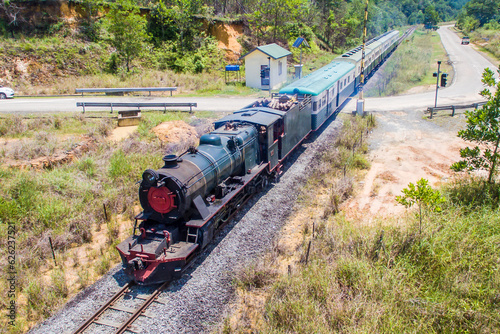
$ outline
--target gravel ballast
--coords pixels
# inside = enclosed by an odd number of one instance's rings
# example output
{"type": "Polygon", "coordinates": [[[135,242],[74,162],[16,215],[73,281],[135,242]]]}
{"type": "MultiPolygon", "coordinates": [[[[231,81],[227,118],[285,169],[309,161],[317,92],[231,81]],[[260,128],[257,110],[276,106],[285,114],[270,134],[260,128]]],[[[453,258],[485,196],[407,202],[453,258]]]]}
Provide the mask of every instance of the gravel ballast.
{"type": "MultiPolygon", "coordinates": [[[[323,126],[322,131],[311,135],[286,162],[285,170],[278,183],[272,185],[264,192],[251,199],[223,230],[214,242],[194,261],[193,265],[182,278],[171,283],[158,299],[162,303],[153,303],[146,313],[158,315],[152,318],[142,317],[134,323],[134,331],[142,333],[207,333],[220,323],[229,301],[234,292],[232,281],[238,268],[250,264],[272,246],[274,238],[279,237],[279,232],[292,211],[301,187],[306,181],[315,165],[315,157],[332,143],[341,125],[339,121],[331,121],[323,126]]],[[[88,318],[122,286],[128,281],[121,270],[121,266],[117,266],[97,282],[80,293],[68,303],[54,316],[33,328],[29,333],[70,333],[75,330],[88,318]]],[[[88,333],[112,333],[113,329],[109,327],[93,325],[92,330],[88,333]]]]}

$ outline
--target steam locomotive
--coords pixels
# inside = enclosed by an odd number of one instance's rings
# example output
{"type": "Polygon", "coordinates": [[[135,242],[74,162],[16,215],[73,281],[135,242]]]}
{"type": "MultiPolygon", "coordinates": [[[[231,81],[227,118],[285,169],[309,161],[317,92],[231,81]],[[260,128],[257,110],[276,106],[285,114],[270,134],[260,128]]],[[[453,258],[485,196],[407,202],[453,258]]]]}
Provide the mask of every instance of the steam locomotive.
{"type": "MultiPolygon", "coordinates": [[[[269,99],[260,100],[215,122],[215,130],[202,136],[198,147],[189,149],[180,155],[166,155],[163,159],[164,165],[157,170],[151,169],[144,171],[139,189],[139,198],[143,211],[137,216],[133,234],[117,246],[125,273],[138,284],[150,284],[164,282],[179,277],[196,254],[207,246],[220,228],[246,200],[280,175],[283,161],[307,136],[310,132],[319,129],[327,119],[336,116],[343,102],[354,93],[361,73],[357,69],[358,63],[355,56],[361,49],[353,49],[347,57],[339,57],[331,63],[301,79],[283,88],[269,99]]],[[[399,32],[389,32],[369,42],[367,68],[372,70],[397,46],[399,32]]]]}

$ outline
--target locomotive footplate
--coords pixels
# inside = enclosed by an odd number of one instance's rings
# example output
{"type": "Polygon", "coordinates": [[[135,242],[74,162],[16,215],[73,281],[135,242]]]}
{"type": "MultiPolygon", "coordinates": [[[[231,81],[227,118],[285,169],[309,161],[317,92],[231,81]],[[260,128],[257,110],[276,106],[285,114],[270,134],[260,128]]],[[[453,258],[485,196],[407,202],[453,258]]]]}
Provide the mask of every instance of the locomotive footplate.
{"type": "Polygon", "coordinates": [[[139,236],[133,236],[116,246],[121,256],[125,273],[139,284],[144,285],[153,284],[180,277],[187,264],[194,255],[196,250],[200,245],[188,242],[178,242],[174,243],[168,247],[162,247],[161,242],[157,240],[143,239],[139,236]],[[160,252],[156,252],[158,246],[163,248],[160,252]],[[133,243],[133,247],[128,249],[133,243]]]}

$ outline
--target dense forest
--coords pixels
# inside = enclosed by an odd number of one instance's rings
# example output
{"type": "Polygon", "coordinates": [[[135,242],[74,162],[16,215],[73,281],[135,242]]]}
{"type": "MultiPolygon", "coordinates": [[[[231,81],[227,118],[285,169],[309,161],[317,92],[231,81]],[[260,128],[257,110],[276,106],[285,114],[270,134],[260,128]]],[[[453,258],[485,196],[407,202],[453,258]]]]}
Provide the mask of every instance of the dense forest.
{"type": "MultiPolygon", "coordinates": [[[[240,22],[246,27],[245,36],[240,42],[246,50],[258,45],[275,42],[286,46],[299,36],[305,37],[313,47],[340,53],[360,43],[362,34],[365,0],[217,0],[144,0],[140,1],[118,0],[113,2],[101,0],[73,0],[72,3],[80,6],[81,18],[75,34],[81,39],[94,42],[106,42],[117,50],[108,61],[108,69],[112,71],[122,68],[129,70],[132,61],[146,51],[162,50],[167,67],[180,72],[201,72],[208,69],[206,65],[208,55],[212,52],[214,43],[205,33],[206,25],[215,22],[240,22]]],[[[395,27],[424,23],[428,27],[434,27],[439,22],[458,19],[466,25],[480,26],[498,18],[498,0],[444,0],[371,0],[369,4],[368,37],[372,37],[395,27]]],[[[32,20],[23,17],[23,8],[38,1],[1,0],[0,9],[0,34],[12,39],[17,35],[44,35],[56,33],[64,28],[64,24],[53,17],[44,18],[42,25],[33,24],[32,20]]]]}

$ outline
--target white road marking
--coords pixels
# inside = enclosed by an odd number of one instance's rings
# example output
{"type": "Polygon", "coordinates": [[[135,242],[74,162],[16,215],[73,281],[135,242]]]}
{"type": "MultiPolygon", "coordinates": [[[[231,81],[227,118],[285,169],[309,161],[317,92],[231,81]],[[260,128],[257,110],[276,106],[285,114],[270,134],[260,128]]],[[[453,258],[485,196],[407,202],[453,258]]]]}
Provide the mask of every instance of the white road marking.
{"type": "Polygon", "coordinates": [[[47,100],[49,99],[45,99],[41,100],[20,100],[6,101],[5,105],[6,104],[16,104],[35,103],[53,103],[67,101],[76,101],[76,99],[53,99],[47,100]]]}

